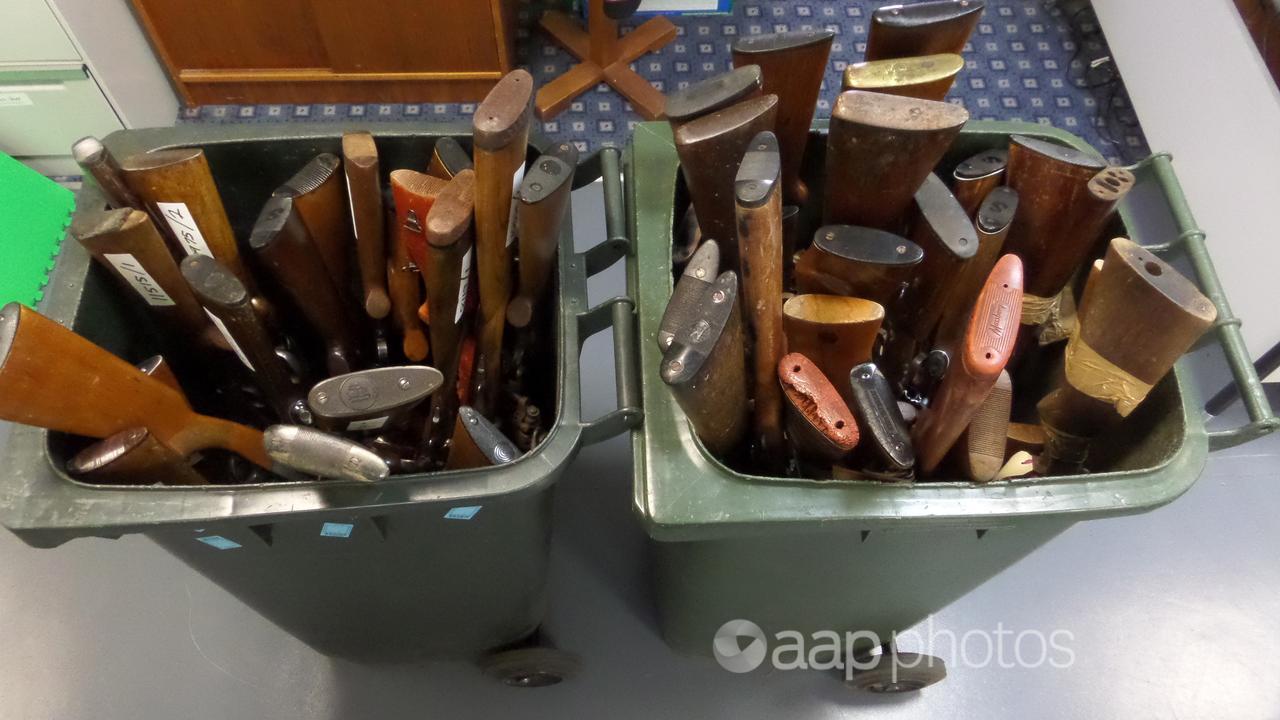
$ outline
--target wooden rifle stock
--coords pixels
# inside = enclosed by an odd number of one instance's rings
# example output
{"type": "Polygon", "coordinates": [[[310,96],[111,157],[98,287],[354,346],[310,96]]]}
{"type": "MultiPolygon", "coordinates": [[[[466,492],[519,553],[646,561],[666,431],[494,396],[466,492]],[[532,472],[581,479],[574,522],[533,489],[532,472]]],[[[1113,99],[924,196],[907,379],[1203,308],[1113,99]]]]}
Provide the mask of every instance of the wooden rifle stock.
{"type": "Polygon", "coordinates": [[[464,148],[454,138],[446,136],[438,139],[433,146],[430,160],[426,170],[426,174],[445,180],[450,180],[463,170],[472,169],[472,161],[470,156],[464,148]]]}
{"type": "Polygon", "coordinates": [[[516,212],[519,255],[519,281],[517,294],[509,303],[506,314],[508,323],[517,328],[525,328],[532,322],[539,304],[545,296],[547,284],[553,272],[562,226],[568,210],[574,168],[559,157],[548,154],[537,159],[525,176],[518,191],[516,212]]]}
{"type": "Polygon", "coordinates": [[[984,11],[984,3],[980,0],[927,0],[923,2],[883,6],[873,12],[869,29],[865,56],[867,60],[920,56],[941,53],[960,54],[984,11]]]}
{"type": "Polygon", "coordinates": [[[802,353],[792,352],[780,359],[776,372],[786,403],[786,421],[788,435],[802,464],[812,467],[830,466],[848,455],[859,442],[859,433],[857,424],[845,401],[826,375],[802,353]]]}
{"type": "Polygon", "coordinates": [[[189,464],[186,458],[159,441],[144,426],[124,430],[99,441],[79,452],[67,462],[67,471],[85,482],[112,485],[205,485],[209,482],[189,464]]]}
{"type": "Polygon", "coordinates": [[[1005,240],[1018,206],[1018,193],[1011,188],[1002,186],[994,189],[986,198],[979,209],[974,223],[978,248],[974,256],[964,264],[945,305],[936,333],[941,347],[949,348],[960,341],[977,298],[990,272],[1001,255],[1005,240]]]}
{"type": "MultiPolygon", "coordinates": [[[[854,366],[870,361],[886,309],[876,302],[860,298],[818,294],[801,294],[791,298],[785,303],[783,320],[788,352],[804,354],[827,378],[848,379],[854,366]]],[[[852,404],[855,400],[849,382],[841,382],[838,387],[846,403],[852,404]]]]}
{"type": "Polygon", "coordinates": [[[924,56],[876,60],[848,65],[843,75],[842,91],[859,90],[937,101],[943,100],[951,88],[958,73],[964,66],[964,59],[958,54],[944,53],[924,56]]]}
{"type": "Polygon", "coordinates": [[[307,405],[313,414],[316,427],[327,431],[357,433],[385,433],[402,429],[407,425],[416,407],[440,388],[444,376],[437,370],[429,366],[410,365],[375,368],[326,379],[313,386],[307,394],[307,405]]]}
{"type": "Polygon", "coordinates": [[[979,296],[962,343],[942,382],[914,425],[912,435],[918,456],[918,470],[925,475],[932,473],[969,423],[976,411],[994,387],[1012,352],[1017,333],[1021,308],[1022,278],[1022,262],[1016,255],[1005,255],[998,261],[988,277],[979,296]]]}
{"type": "Polygon", "coordinates": [[[783,402],[777,378],[778,363],[785,352],[785,337],[782,324],[783,290],[781,203],[782,194],[778,186],[781,176],[778,140],[772,133],[767,131],[755,135],[744,154],[735,179],[737,234],[742,271],[743,302],[752,362],[755,434],[759,456],[767,462],[780,461],[783,455],[783,402]]]}
{"type": "Polygon", "coordinates": [[[778,101],[777,95],[765,95],[744,101],[685,123],[675,130],[674,140],[680,160],[681,168],[693,205],[703,239],[714,239],[720,243],[721,267],[739,272],[739,266],[733,185],[740,162],[751,141],[758,133],[773,129],[778,101]]]}
{"type": "Polygon", "coordinates": [[[660,322],[657,337],[659,348],[665,352],[671,345],[676,335],[684,328],[688,327],[696,318],[705,296],[713,286],[719,272],[719,244],[712,239],[702,244],[685,267],[680,277],[676,282],[660,322]]]}
{"type": "MultiPolygon", "coordinates": [[[[418,311],[422,303],[422,283],[397,225],[388,236],[391,249],[386,269],[388,293],[391,301],[393,323],[402,336],[402,352],[409,361],[420,362],[429,354],[429,344],[418,311]]],[[[391,216],[389,225],[396,226],[395,217],[391,216]]]]}
{"type": "Polygon", "coordinates": [[[1038,403],[1037,408],[1046,433],[1046,444],[1036,470],[1046,473],[1076,472],[1083,467],[1091,439],[1110,430],[1145,399],[1147,391],[1162,379],[1177,361],[1212,325],[1217,315],[1214,305],[1187,279],[1155,255],[1124,237],[1112,239],[1100,271],[1090,279],[1078,311],[1078,327],[1067,348],[1064,371],[1055,388],[1038,403]]]}
{"type": "Polygon", "coordinates": [[[818,100],[834,36],[832,31],[823,29],[747,36],[735,41],[731,47],[734,66],[758,65],[762,80],[762,92],[778,96],[777,112],[773,130],[778,139],[781,154],[783,196],[788,204],[803,205],[809,201],[808,188],[800,177],[800,168],[804,157],[815,107],[818,100]]]}
{"type": "Polygon", "coordinates": [[[511,296],[511,255],[510,250],[513,195],[520,181],[526,155],[533,100],[533,78],[526,70],[515,70],[501,79],[476,109],[473,126],[474,160],[476,180],[474,197],[476,262],[479,279],[480,330],[478,340],[478,354],[483,364],[485,383],[475,403],[481,412],[493,413],[497,407],[502,380],[501,368],[506,309],[511,296]]]}
{"type": "Polygon", "coordinates": [[[891,310],[896,304],[904,289],[915,274],[924,256],[923,250],[913,242],[895,234],[871,228],[841,225],[830,225],[819,228],[810,247],[798,255],[795,269],[797,290],[801,293],[811,293],[853,296],[873,301],[891,310]]]}
{"type": "Polygon", "coordinates": [[[986,397],[976,410],[954,448],[961,469],[967,478],[975,482],[988,482],[994,479],[1005,463],[1007,439],[1010,422],[1013,387],[1007,370],[1002,370],[997,380],[986,397]]]}
{"type": "Polygon", "coordinates": [[[953,171],[951,188],[954,195],[970,217],[974,217],[982,203],[992,191],[1003,184],[1008,157],[1008,149],[1001,148],[981,152],[959,163],[953,171]]]}
{"type": "Polygon", "coordinates": [[[663,114],[673,130],[690,121],[760,95],[762,84],[761,67],[753,64],[741,64],[731,71],[719,74],[691,84],[686,88],[674,90],[667,95],[663,114]]]}
{"type": "Polygon", "coordinates": [[[915,452],[910,434],[897,401],[887,380],[874,363],[868,362],[854,366],[847,379],[851,386],[853,401],[849,406],[858,424],[860,435],[859,445],[855,452],[855,458],[867,471],[893,479],[910,479],[915,461],[915,452]]]}
{"type": "Polygon", "coordinates": [[[276,195],[269,199],[260,213],[249,238],[249,244],[262,265],[275,279],[326,345],[326,365],[329,375],[345,374],[356,369],[359,363],[358,346],[355,339],[355,321],[330,277],[310,235],[293,205],[295,199],[287,195],[276,195]]]}
{"type": "Polygon", "coordinates": [[[904,217],[916,192],[929,176],[969,116],[963,108],[948,103],[852,90],[839,94],[831,116],[826,163],[826,194],[824,208],[826,222],[866,226],[896,232],[901,230],[904,217]]]}
{"type": "Polygon", "coordinates": [[[72,147],[73,158],[87,176],[94,179],[110,208],[133,208],[145,211],[146,205],[123,180],[120,167],[115,158],[96,137],[88,136],[76,141],[72,147]]]}
{"type": "Polygon", "coordinates": [[[385,213],[383,207],[380,165],[376,144],[372,135],[366,132],[344,133],[342,138],[343,162],[362,289],[362,302],[365,313],[371,318],[378,319],[386,317],[390,311],[390,301],[386,286],[386,244],[385,213]]]}
{"type": "Polygon", "coordinates": [[[343,161],[331,153],[322,153],[311,160],[272,195],[292,198],[294,209],[319,252],[327,272],[340,297],[345,300],[349,291],[349,258],[353,231],[343,174],[338,171],[343,161]]]}
{"type": "Polygon", "coordinates": [[[268,470],[271,462],[262,449],[261,433],[246,426],[194,413],[181,393],[33,310],[13,302],[0,312],[0,419],[96,438],[105,438],[132,427],[145,427],[161,442],[183,457],[205,448],[223,448],[234,452],[268,470]]]}
{"type": "Polygon", "coordinates": [[[516,447],[502,432],[475,409],[469,406],[461,406],[457,414],[446,469],[466,469],[491,466],[509,463],[520,457],[520,452],[516,447]]]}

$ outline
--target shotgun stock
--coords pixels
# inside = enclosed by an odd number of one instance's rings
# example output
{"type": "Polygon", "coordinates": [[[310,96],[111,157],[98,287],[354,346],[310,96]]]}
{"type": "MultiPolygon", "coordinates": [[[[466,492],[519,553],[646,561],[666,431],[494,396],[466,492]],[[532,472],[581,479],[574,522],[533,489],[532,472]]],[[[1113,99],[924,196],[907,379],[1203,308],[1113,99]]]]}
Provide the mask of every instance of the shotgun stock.
{"type": "MultiPolygon", "coordinates": [[[[818,294],[801,294],[788,299],[783,308],[786,343],[789,352],[803,354],[828,378],[848,378],[853,367],[870,360],[886,310],[876,302],[860,298],[818,294]]],[[[853,404],[854,400],[852,389],[848,383],[841,383],[839,389],[846,403],[853,404]]]]}
{"type": "Polygon", "coordinates": [[[429,344],[417,311],[422,303],[422,285],[407,248],[404,238],[397,229],[390,234],[391,253],[387,265],[387,286],[392,308],[392,320],[402,339],[402,350],[408,361],[417,362],[424,361],[429,352],[429,344]]]}
{"type": "Polygon", "coordinates": [[[959,466],[967,478],[975,482],[987,482],[992,481],[1005,463],[1007,439],[1012,402],[1012,382],[1007,371],[1003,369],[987,396],[978,407],[955,446],[959,466]]]}
{"type": "Polygon", "coordinates": [[[475,172],[463,169],[444,189],[427,217],[427,236],[430,273],[426,276],[428,303],[436,312],[430,329],[435,365],[443,375],[443,389],[433,396],[424,446],[435,459],[442,459],[442,445],[455,425],[454,418],[459,403],[458,380],[463,341],[472,324],[473,304],[467,301],[475,286],[471,279],[473,265],[475,172]]]}
{"type": "Polygon", "coordinates": [[[385,318],[390,311],[390,301],[386,286],[386,232],[384,224],[385,214],[382,201],[381,172],[376,144],[371,134],[366,132],[344,133],[342,138],[343,160],[352,225],[354,231],[362,291],[362,303],[365,313],[372,319],[385,318]]]}
{"type": "Polygon", "coordinates": [[[759,456],[767,462],[778,460],[783,457],[782,398],[777,378],[778,363],[785,352],[785,338],[782,325],[783,291],[781,204],[781,191],[777,188],[781,175],[778,140],[773,133],[766,131],[754,136],[743,157],[735,179],[738,254],[741,261],[743,301],[752,362],[755,435],[759,456]]]}
{"type": "Polygon", "coordinates": [[[891,310],[924,259],[924,251],[913,242],[895,234],[871,228],[829,224],[816,232],[811,246],[800,254],[796,264],[796,285],[798,292],[853,296],[873,301],[891,310]]]}
{"type": "Polygon", "coordinates": [[[66,463],[68,472],[86,482],[97,484],[120,485],[205,485],[209,482],[187,462],[184,457],[154,438],[145,427],[137,427],[124,430],[99,441],[79,452],[66,463]]]}
{"type": "Polygon", "coordinates": [[[219,329],[223,330],[232,348],[249,369],[279,421],[310,424],[310,416],[302,400],[303,391],[290,367],[275,351],[279,343],[273,338],[251,306],[249,294],[243,284],[215,259],[202,256],[190,256],[182,261],[182,274],[219,329]]]}
{"type": "Polygon", "coordinates": [[[927,407],[921,411],[911,432],[918,456],[918,470],[925,475],[933,473],[997,382],[1012,352],[1017,333],[1021,309],[1022,263],[1016,255],[1005,255],[995,265],[982,288],[957,355],[927,407]]]}
{"type": "Polygon", "coordinates": [[[858,225],[898,232],[912,199],[968,119],[968,113],[961,107],[947,103],[852,90],[840,94],[833,110],[828,138],[825,210],[826,222],[858,225]]]}
{"type": "Polygon", "coordinates": [[[356,443],[312,428],[289,425],[272,425],[263,433],[263,442],[265,450],[274,461],[291,469],[325,479],[346,480],[361,482],[376,482],[386,479],[390,473],[388,465],[378,455],[356,443]]]}
{"type": "Polygon", "coordinates": [[[818,100],[835,32],[825,30],[805,30],[743,37],[732,44],[732,55],[734,66],[758,65],[762,79],[762,93],[778,95],[778,108],[773,130],[777,137],[781,155],[783,196],[788,204],[803,205],[808,202],[808,188],[800,177],[800,169],[804,156],[815,107],[818,100]]]}
{"type": "Polygon", "coordinates": [[[430,160],[426,170],[426,174],[445,180],[450,180],[463,170],[472,169],[472,161],[470,156],[457,140],[446,135],[437,140],[433,147],[430,160]]]}
{"type": "Polygon", "coordinates": [[[447,181],[419,172],[401,169],[394,171],[389,175],[396,215],[395,235],[408,253],[410,259],[419,271],[425,275],[427,270],[425,222],[428,215],[437,197],[447,185],[447,181]]]}
{"type": "Polygon", "coordinates": [[[786,403],[786,422],[788,435],[803,467],[816,469],[837,463],[851,452],[859,441],[858,426],[845,401],[826,375],[802,353],[792,352],[781,358],[777,368],[778,381],[781,385],[786,403]]]}
{"type": "Polygon", "coordinates": [[[527,71],[517,69],[501,79],[476,109],[473,130],[475,175],[475,233],[476,261],[479,280],[480,328],[477,353],[482,360],[486,381],[476,402],[479,411],[491,413],[496,410],[502,379],[501,369],[506,310],[511,294],[511,258],[509,246],[512,240],[511,213],[514,192],[519,186],[523,173],[533,101],[533,79],[527,71]]]}
{"type": "Polygon", "coordinates": [[[984,11],[984,3],[980,0],[929,0],[918,3],[883,6],[873,12],[869,29],[865,56],[867,60],[918,56],[942,53],[960,54],[984,11]]]}
{"type": "Polygon", "coordinates": [[[703,238],[717,240],[721,245],[722,267],[738,273],[739,267],[733,185],[739,165],[748,146],[756,135],[773,127],[777,111],[778,99],[776,95],[766,95],[747,100],[685,123],[675,130],[674,139],[683,173],[703,238]]]}
{"type": "Polygon", "coordinates": [[[221,199],[203,150],[196,148],[175,148],[133,155],[125,158],[121,165],[121,173],[126,184],[147,206],[155,216],[164,219],[168,232],[184,255],[201,254],[216,258],[253,291],[253,280],[242,260],[221,199]]]}
{"type": "Polygon", "coordinates": [[[518,191],[516,212],[519,255],[519,281],[517,294],[509,303],[506,314],[508,323],[517,328],[526,328],[534,318],[538,306],[545,296],[548,283],[553,271],[563,223],[568,210],[574,168],[558,157],[547,154],[535,161],[525,176],[518,191]]]}
{"type": "Polygon", "coordinates": [[[324,431],[359,433],[384,432],[404,428],[416,407],[440,388],[444,377],[439,371],[429,366],[410,365],[369,369],[327,379],[315,384],[307,394],[307,404],[315,419],[315,426],[324,431]]]}
{"type": "Polygon", "coordinates": [[[466,469],[505,464],[520,458],[520,453],[514,444],[495,426],[475,409],[469,406],[461,406],[458,411],[448,459],[446,467],[450,469],[466,469]]]}
{"type": "Polygon", "coordinates": [[[167,360],[162,355],[154,355],[135,365],[142,373],[159,381],[182,395],[183,390],[179,381],[167,360]]]}
{"type": "Polygon", "coordinates": [[[974,222],[978,247],[974,257],[964,264],[944,308],[937,330],[940,345],[945,348],[951,347],[961,339],[971,311],[987,277],[1001,255],[1007,234],[1018,207],[1018,193],[1009,187],[997,187],[988,194],[978,211],[974,222]]]}
{"type": "Polygon", "coordinates": [[[11,303],[0,310],[0,402],[0,419],[96,438],[104,438],[133,427],[145,427],[162,443],[184,457],[205,448],[222,448],[242,455],[245,459],[269,470],[272,464],[261,447],[261,433],[249,427],[195,413],[181,393],[49,319],[20,304],[11,303]]]}
{"type": "Polygon", "coordinates": [[[705,296],[713,286],[719,272],[719,247],[717,241],[709,240],[702,244],[685,267],[680,277],[676,282],[671,296],[664,311],[657,334],[658,347],[665,352],[671,345],[676,335],[696,321],[705,296]]]}
{"type": "Polygon", "coordinates": [[[93,258],[126,287],[129,294],[136,293],[154,313],[178,332],[178,337],[198,338],[202,343],[226,350],[230,347],[211,325],[200,304],[184,280],[171,252],[159,232],[146,213],[133,208],[125,207],[90,215],[90,221],[72,228],[72,233],[93,258]]]}
{"type": "Polygon", "coordinates": [[[294,206],[295,199],[286,195],[277,195],[268,199],[257,219],[249,238],[249,245],[263,266],[273,277],[324,342],[326,350],[326,365],[329,376],[353,372],[359,363],[358,346],[355,339],[355,320],[327,272],[313,241],[294,206]]]}
{"type": "Polygon", "coordinates": [[[675,270],[682,270],[702,244],[702,238],[694,207],[690,204],[686,209],[679,224],[676,228],[673,239],[672,256],[672,265],[675,270]]]}
{"type": "Polygon", "coordinates": [[[795,286],[795,261],[798,253],[800,228],[800,207],[793,205],[784,205],[781,209],[781,215],[783,246],[783,288],[792,290],[795,286]]]}
{"type": "Polygon", "coordinates": [[[854,400],[849,406],[859,427],[860,441],[854,457],[867,471],[893,479],[911,479],[915,453],[910,434],[888,381],[874,363],[867,362],[856,366],[850,371],[849,380],[854,400]]]}
{"type": "Polygon", "coordinates": [[[120,166],[114,157],[96,137],[88,136],[76,141],[72,147],[72,154],[75,161],[82,169],[85,175],[94,179],[110,208],[133,208],[141,210],[145,209],[145,204],[127,185],[122,178],[120,166]]]}
{"type": "Polygon", "coordinates": [[[1004,149],[996,149],[979,153],[961,162],[953,171],[952,192],[970,217],[974,217],[982,203],[989,194],[1003,183],[1008,159],[1008,151],[1004,149]]]}
{"type": "Polygon", "coordinates": [[[944,310],[952,300],[953,291],[964,276],[966,266],[976,256],[979,246],[975,227],[943,182],[935,174],[930,174],[915,195],[911,239],[923,249],[924,258],[900,305],[892,315],[891,334],[881,365],[891,381],[900,383],[909,377],[908,369],[917,353],[926,348],[932,337],[944,310]]]}
{"type": "Polygon", "coordinates": [[[352,242],[352,227],[343,176],[339,171],[342,161],[332,153],[322,153],[311,160],[289,180],[274,192],[274,196],[292,198],[294,209],[319,252],[332,283],[344,301],[349,291],[349,258],[352,242]]]}
{"type": "Polygon", "coordinates": [[[1064,371],[1057,384],[1037,405],[1047,442],[1036,469],[1044,474],[1079,471],[1086,460],[1091,439],[1114,428],[1143,401],[1151,388],[1163,378],[1176,362],[1216,320],[1216,307],[1190,281],[1152,253],[1125,238],[1112,239],[1100,272],[1088,282],[1078,313],[1078,329],[1069,342],[1065,354],[1064,371]]]}
{"type": "Polygon", "coordinates": [[[731,71],[713,76],[669,93],[666,98],[664,114],[673,130],[690,121],[728,107],[761,94],[762,80],[761,68],[757,65],[743,64],[731,71]]]}
{"type": "Polygon", "coordinates": [[[711,453],[723,458],[738,449],[748,426],[747,386],[737,274],[731,270],[720,273],[712,290],[705,296],[697,319],[680,332],[664,355],[661,376],[673,393],[693,428],[694,433],[711,453]]]}
{"type": "Polygon", "coordinates": [[[958,54],[944,53],[924,56],[876,60],[848,65],[843,75],[842,91],[859,90],[937,101],[943,100],[952,86],[958,73],[964,66],[964,59],[958,54]]]}

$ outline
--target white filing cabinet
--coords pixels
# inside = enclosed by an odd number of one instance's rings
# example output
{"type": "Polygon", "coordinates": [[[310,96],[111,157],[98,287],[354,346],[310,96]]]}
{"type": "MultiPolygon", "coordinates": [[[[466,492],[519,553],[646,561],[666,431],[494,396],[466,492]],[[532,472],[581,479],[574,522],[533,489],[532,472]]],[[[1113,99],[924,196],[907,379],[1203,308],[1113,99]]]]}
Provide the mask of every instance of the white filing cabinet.
{"type": "Polygon", "coordinates": [[[75,175],[81,172],[69,156],[71,143],[86,135],[103,136],[124,126],[54,11],[42,0],[0,0],[0,151],[16,157],[40,172],[56,175],[75,175]]]}

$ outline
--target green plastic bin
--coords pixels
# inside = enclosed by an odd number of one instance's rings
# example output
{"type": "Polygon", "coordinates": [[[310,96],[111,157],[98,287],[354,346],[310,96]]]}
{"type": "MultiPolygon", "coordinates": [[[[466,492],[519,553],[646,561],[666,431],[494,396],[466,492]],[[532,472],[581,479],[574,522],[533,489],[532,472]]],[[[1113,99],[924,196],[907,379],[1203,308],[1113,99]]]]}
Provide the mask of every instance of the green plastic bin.
{"type": "MultiPolygon", "coordinates": [[[[857,481],[812,481],[742,475],[725,467],[702,448],[661,377],[656,331],[672,286],[670,248],[679,200],[679,161],[665,123],[638,125],[624,159],[631,236],[635,241],[634,261],[628,267],[628,284],[638,304],[640,375],[645,422],[633,432],[634,504],[654,546],[654,582],[662,632],[669,645],[683,653],[710,654],[720,625],[736,618],[753,621],[770,637],[780,631],[853,633],[868,630],[885,639],[936,612],[1081,520],[1149,511],[1175,499],[1198,479],[1210,450],[1242,443],[1275,429],[1276,423],[1243,346],[1241,335],[1165,154],[1156,156],[1136,167],[1140,183],[1158,183],[1171,205],[1180,236],[1159,250],[1182,247],[1219,314],[1216,331],[1252,418],[1249,426],[1208,434],[1199,398],[1183,362],[1155,389],[1106,450],[1105,473],[981,484],[961,482],[898,484],[857,481]]],[[[1006,146],[1011,133],[1043,137],[1093,152],[1080,138],[1039,124],[970,122],[941,165],[946,168],[983,149],[1006,146]]],[[[809,168],[820,169],[825,126],[817,125],[809,168]]],[[[1131,225],[1122,204],[1121,222],[1131,225]]]]}
{"type": "MultiPolygon", "coordinates": [[[[575,254],[571,227],[566,223],[559,252],[555,347],[556,421],[546,439],[529,454],[510,464],[493,468],[394,477],[382,483],[317,482],[211,487],[107,487],[82,484],[62,472],[68,450],[65,436],[26,426],[12,426],[0,480],[0,521],[32,547],[53,547],[75,538],[144,534],[282,628],[323,653],[363,661],[403,661],[426,657],[472,657],[530,636],[544,618],[552,488],[580,447],[616,435],[639,418],[627,405],[590,423],[581,419],[580,350],[587,337],[614,323],[615,343],[633,343],[633,309],[629,302],[613,301],[587,308],[588,258],[594,273],[621,256],[619,245],[604,244],[588,255],[575,254]]],[[[448,135],[469,139],[470,127],[399,123],[241,126],[237,125],[125,131],[111,135],[104,143],[117,157],[165,147],[198,146],[205,150],[236,234],[243,238],[270,192],[318,152],[339,153],[343,131],[371,130],[377,139],[384,173],[398,167],[424,168],[435,139],[448,135]]],[[[67,241],[38,310],[124,357],[138,361],[154,350],[148,324],[75,241],[67,241]]],[[[621,213],[618,155],[603,156],[609,193],[621,213]]],[[[78,203],[84,208],[102,199],[87,183],[78,203]]]]}

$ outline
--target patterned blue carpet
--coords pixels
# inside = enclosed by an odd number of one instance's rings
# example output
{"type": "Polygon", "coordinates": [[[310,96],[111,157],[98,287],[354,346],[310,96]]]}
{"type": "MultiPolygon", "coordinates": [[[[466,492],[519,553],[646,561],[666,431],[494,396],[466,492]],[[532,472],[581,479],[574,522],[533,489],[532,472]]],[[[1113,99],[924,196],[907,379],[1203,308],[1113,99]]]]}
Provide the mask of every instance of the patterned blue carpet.
{"type": "MultiPolygon", "coordinates": [[[[1149,152],[1091,10],[1084,0],[987,0],[986,12],[964,53],[966,65],[948,99],[964,105],[976,119],[1024,120],[1050,124],[1082,136],[1114,162],[1132,162],[1149,152]]],[[[680,31],[675,41],[657,52],[642,58],[632,66],[661,90],[670,91],[731,68],[729,46],[737,36],[810,28],[829,28],[837,33],[816,116],[827,117],[845,65],[862,59],[871,9],[887,2],[800,0],[737,0],[731,14],[672,18],[680,31]]],[[[476,104],[368,104],[254,105],[210,105],[182,110],[179,121],[208,123],[367,120],[457,121],[471,116],[476,104]]],[[[583,152],[611,145],[622,146],[639,118],[621,97],[603,84],[576,100],[568,110],[542,126],[551,138],[573,140],[583,152]]],[[[538,30],[536,21],[546,3],[541,0],[520,0],[517,57],[539,83],[549,82],[572,65],[572,58],[538,30]]]]}

